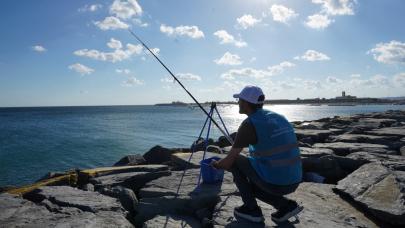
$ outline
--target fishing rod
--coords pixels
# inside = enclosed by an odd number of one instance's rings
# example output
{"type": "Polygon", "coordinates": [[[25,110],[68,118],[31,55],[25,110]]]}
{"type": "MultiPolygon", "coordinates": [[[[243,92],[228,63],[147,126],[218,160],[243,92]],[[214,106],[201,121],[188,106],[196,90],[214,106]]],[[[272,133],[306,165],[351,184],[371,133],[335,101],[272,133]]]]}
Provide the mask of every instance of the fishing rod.
{"type": "Polygon", "coordinates": [[[170,70],[155,54],[136,34],[131,31],[133,30],[128,29],[129,32],[146,48],[156,59],[169,73],[174,79],[174,80],[178,82],[179,84],[187,93],[194,101],[199,107],[207,116],[221,132],[232,145],[233,145],[233,139],[226,134],[226,133],[213,118],[209,114],[202,106],[197,100],[185,87],[180,81],[170,70]]]}

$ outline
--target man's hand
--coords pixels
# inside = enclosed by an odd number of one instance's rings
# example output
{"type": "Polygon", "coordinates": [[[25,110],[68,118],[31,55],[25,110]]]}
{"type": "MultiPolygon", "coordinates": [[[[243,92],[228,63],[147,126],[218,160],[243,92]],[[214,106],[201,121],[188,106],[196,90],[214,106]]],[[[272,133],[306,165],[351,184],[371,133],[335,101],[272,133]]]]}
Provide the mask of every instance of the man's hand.
{"type": "Polygon", "coordinates": [[[227,158],[222,159],[218,161],[214,161],[211,163],[211,167],[212,166],[217,169],[222,169],[227,170],[229,171],[232,165],[233,161],[232,161],[226,157],[227,158]]]}
{"type": "Polygon", "coordinates": [[[227,170],[228,171],[230,170],[236,158],[242,150],[242,148],[232,148],[231,150],[226,157],[218,161],[213,161],[211,164],[214,168],[227,170]]]}

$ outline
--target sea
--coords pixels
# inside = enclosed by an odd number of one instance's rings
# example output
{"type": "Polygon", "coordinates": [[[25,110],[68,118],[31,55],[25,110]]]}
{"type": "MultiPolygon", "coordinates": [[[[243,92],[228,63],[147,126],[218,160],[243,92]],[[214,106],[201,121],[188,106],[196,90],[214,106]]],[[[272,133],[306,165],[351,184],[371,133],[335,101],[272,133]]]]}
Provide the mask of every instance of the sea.
{"type": "MultiPolygon", "coordinates": [[[[75,107],[38,107],[16,108],[0,108],[0,186],[19,186],[29,184],[37,180],[49,172],[61,172],[74,169],[81,169],[108,166],[112,165],[125,155],[134,154],[143,154],[156,145],[160,145],[168,148],[179,148],[190,147],[193,141],[197,139],[206,120],[206,116],[198,107],[188,106],[150,106],[97,106],[75,107]]],[[[269,105],[264,108],[283,114],[289,121],[315,120],[326,117],[345,116],[361,113],[379,112],[389,110],[405,110],[405,105],[371,105],[339,106],[281,105],[269,105]]],[[[235,132],[246,116],[239,114],[237,105],[219,105],[213,115],[221,126],[220,116],[229,132],[235,132]]],[[[206,129],[203,133],[203,137],[207,136],[216,139],[222,134],[214,125],[209,133],[206,129]]],[[[209,112],[210,106],[203,107],[209,112]]]]}

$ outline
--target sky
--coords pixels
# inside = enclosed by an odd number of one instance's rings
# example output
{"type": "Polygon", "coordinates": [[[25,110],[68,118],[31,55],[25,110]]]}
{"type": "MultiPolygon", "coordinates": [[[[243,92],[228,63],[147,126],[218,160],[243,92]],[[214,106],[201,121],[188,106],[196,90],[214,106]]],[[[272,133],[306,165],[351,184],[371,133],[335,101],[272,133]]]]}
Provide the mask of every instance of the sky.
{"type": "Polygon", "coordinates": [[[138,35],[180,79],[191,93],[201,102],[214,101],[233,101],[232,94],[237,93],[246,85],[256,85],[262,88],[267,99],[328,98],[340,96],[342,91],[357,97],[388,97],[405,96],[405,9],[405,1],[401,0],[182,0],[94,0],[88,1],[38,0],[34,1],[12,0],[1,0],[0,5],[0,25],[1,31],[0,54],[0,107],[36,106],[137,105],[163,103],[175,101],[193,102],[157,61],[132,37],[128,29],[138,35]]]}

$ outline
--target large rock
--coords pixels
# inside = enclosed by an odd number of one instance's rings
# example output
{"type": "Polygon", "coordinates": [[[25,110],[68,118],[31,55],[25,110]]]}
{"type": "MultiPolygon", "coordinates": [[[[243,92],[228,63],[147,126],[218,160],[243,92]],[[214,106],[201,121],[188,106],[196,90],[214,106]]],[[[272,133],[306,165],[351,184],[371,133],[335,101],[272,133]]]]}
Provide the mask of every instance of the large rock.
{"type": "MultiPolygon", "coordinates": [[[[200,161],[203,159],[204,151],[196,151],[198,152],[190,153],[180,153],[172,154],[171,158],[174,163],[181,168],[199,168],[200,166],[200,161]],[[190,158],[191,155],[191,160],[190,158]]],[[[212,157],[217,157],[222,158],[226,156],[225,154],[219,154],[210,152],[206,152],[205,155],[205,159],[212,157]]]]}
{"type": "Polygon", "coordinates": [[[186,228],[197,228],[201,227],[201,223],[197,220],[194,218],[190,216],[169,215],[161,216],[163,215],[159,215],[145,222],[146,223],[142,226],[145,228],[160,228],[165,227],[169,228],[173,227],[173,228],[177,227],[186,228]]]}
{"type": "Polygon", "coordinates": [[[115,174],[93,178],[89,181],[95,185],[96,190],[101,188],[108,187],[112,187],[120,185],[131,189],[135,191],[139,190],[142,187],[148,182],[161,177],[170,175],[170,171],[159,171],[157,172],[135,172],[115,174]]]}
{"type": "MultiPolygon", "coordinates": [[[[227,172],[224,173],[224,178],[222,183],[212,184],[207,184],[203,183],[197,188],[198,179],[199,177],[200,169],[187,169],[180,186],[179,185],[184,171],[172,171],[172,174],[152,181],[146,184],[144,188],[140,189],[139,194],[140,198],[145,198],[167,196],[177,196],[177,190],[179,189],[178,195],[186,196],[192,193],[199,193],[196,195],[205,195],[212,196],[233,194],[237,191],[236,187],[233,182],[233,178],[231,173],[227,172]]],[[[200,181],[202,182],[202,177],[200,181]]]]}
{"type": "Polygon", "coordinates": [[[299,140],[309,137],[315,142],[324,142],[329,136],[333,134],[337,134],[342,132],[341,130],[331,129],[327,130],[309,129],[298,129],[294,131],[297,136],[298,141],[299,140]]]}
{"type": "Polygon", "coordinates": [[[94,213],[86,211],[82,211],[76,208],[68,207],[65,208],[58,213],[54,213],[48,210],[47,207],[34,204],[30,201],[7,194],[0,194],[0,227],[42,227],[46,228],[55,227],[116,227],[129,228],[133,226],[125,217],[122,213],[111,211],[101,211],[94,213]]]}
{"type": "Polygon", "coordinates": [[[175,151],[162,147],[159,145],[156,146],[152,148],[147,152],[143,155],[144,159],[146,160],[148,164],[161,164],[164,162],[170,161],[171,157],[172,154],[176,152],[175,151]]]}
{"type": "MultiPolygon", "coordinates": [[[[219,140],[215,143],[220,147],[225,147],[233,145],[227,140],[228,139],[224,136],[221,136],[217,139],[219,140]]],[[[236,136],[237,133],[235,132],[231,134],[230,133],[230,137],[234,140],[235,140],[236,136]]]]}
{"type": "Polygon", "coordinates": [[[313,145],[313,148],[325,148],[332,149],[336,155],[343,156],[345,156],[351,153],[358,151],[366,151],[377,152],[385,154],[396,153],[395,151],[393,152],[389,150],[388,146],[384,145],[375,144],[363,143],[352,143],[340,142],[337,142],[333,143],[317,143],[313,145]]]}
{"type": "Polygon", "coordinates": [[[108,188],[104,188],[100,190],[100,193],[104,194],[117,199],[121,202],[121,204],[126,210],[132,214],[136,213],[135,212],[135,208],[138,203],[137,197],[136,196],[134,192],[130,189],[120,186],[115,186],[117,187],[108,188]]]}
{"type": "Polygon", "coordinates": [[[351,126],[364,126],[370,128],[375,128],[390,127],[393,123],[397,123],[395,119],[379,118],[361,118],[356,122],[351,124],[351,126]]]}
{"type": "Polygon", "coordinates": [[[25,195],[26,198],[35,202],[40,202],[46,199],[55,204],[62,207],[74,207],[79,209],[83,211],[86,211],[94,213],[102,211],[111,211],[118,212],[124,214],[125,211],[118,200],[114,198],[107,196],[101,194],[97,192],[93,192],[85,191],[67,186],[48,186],[44,187],[41,187],[28,194],[25,195]]]}
{"type": "Polygon", "coordinates": [[[351,154],[346,157],[347,158],[357,161],[361,163],[366,163],[377,162],[381,164],[390,169],[394,170],[405,171],[405,157],[401,156],[391,155],[386,155],[377,153],[373,153],[365,152],[359,151],[361,152],[356,152],[351,154]]]}
{"type": "Polygon", "coordinates": [[[317,158],[328,155],[334,155],[333,150],[325,148],[317,148],[303,147],[298,148],[300,149],[301,156],[304,158],[309,158],[313,157],[317,158]]]}
{"type": "Polygon", "coordinates": [[[138,165],[145,164],[146,162],[145,158],[141,155],[137,154],[133,155],[128,155],[122,158],[117,162],[113,165],[116,166],[125,166],[138,165]]]}
{"type": "Polygon", "coordinates": [[[401,171],[392,172],[384,166],[378,163],[370,163],[364,165],[344,179],[339,182],[336,188],[339,191],[349,196],[364,207],[366,211],[372,214],[379,219],[387,223],[395,225],[405,225],[405,206],[404,202],[405,194],[404,182],[405,178],[405,172],[401,171]]]}
{"type": "Polygon", "coordinates": [[[304,206],[304,210],[299,214],[299,222],[293,219],[289,222],[281,224],[275,224],[270,218],[270,214],[276,210],[270,205],[258,200],[259,205],[262,209],[265,219],[265,224],[250,223],[246,220],[234,217],[233,212],[234,208],[242,204],[241,197],[232,195],[221,197],[221,201],[217,204],[214,210],[213,219],[214,227],[238,227],[243,228],[247,227],[251,228],[258,227],[318,227],[322,228],[327,227],[378,227],[374,223],[348,203],[343,200],[331,190],[335,185],[308,183],[302,183],[296,191],[288,196],[289,197],[298,201],[304,206]]]}
{"type": "Polygon", "coordinates": [[[400,149],[400,155],[405,156],[405,146],[402,146],[400,149]]]}
{"type": "Polygon", "coordinates": [[[398,127],[391,127],[376,129],[372,130],[367,132],[367,134],[389,136],[394,136],[398,138],[399,139],[405,136],[405,126],[402,126],[398,127]]]}
{"type": "MultiPolygon", "coordinates": [[[[190,148],[191,151],[204,151],[206,147],[206,145],[205,138],[200,138],[194,142],[193,143],[190,148]]],[[[213,139],[211,138],[209,138],[207,144],[207,146],[211,145],[215,145],[215,143],[213,139]]]]}
{"type": "Polygon", "coordinates": [[[330,136],[327,142],[342,142],[359,143],[363,143],[380,144],[390,146],[396,139],[396,137],[388,136],[365,135],[363,134],[341,134],[343,135],[330,136]]]}
{"type": "Polygon", "coordinates": [[[146,221],[151,219],[157,215],[167,215],[169,214],[191,216],[195,216],[196,212],[204,208],[210,208],[214,206],[219,201],[219,196],[200,196],[166,196],[150,198],[142,198],[138,204],[136,208],[137,213],[135,217],[135,224],[139,226],[146,221]]]}

